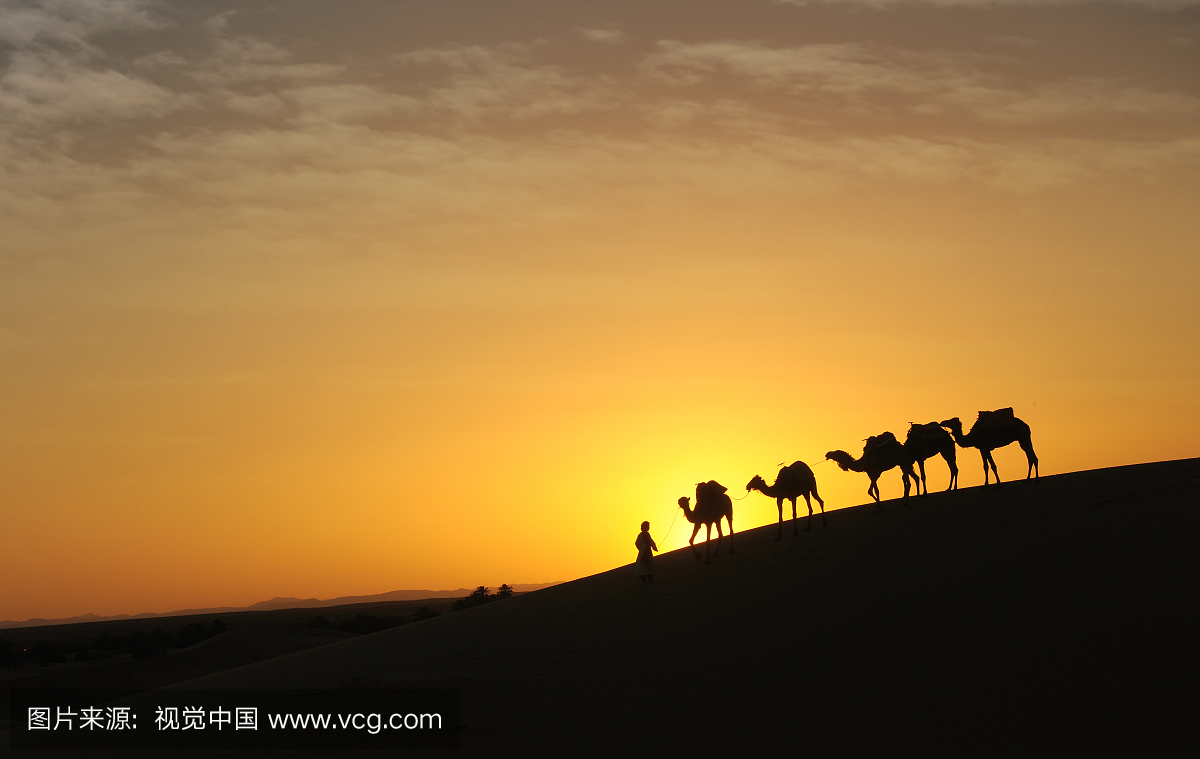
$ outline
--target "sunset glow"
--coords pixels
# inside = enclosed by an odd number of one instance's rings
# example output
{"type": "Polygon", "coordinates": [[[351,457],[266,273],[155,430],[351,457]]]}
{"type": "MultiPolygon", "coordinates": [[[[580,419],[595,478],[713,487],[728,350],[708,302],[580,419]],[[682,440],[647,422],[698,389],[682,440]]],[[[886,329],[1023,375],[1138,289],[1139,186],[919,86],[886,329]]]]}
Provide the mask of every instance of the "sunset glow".
{"type": "MultiPolygon", "coordinates": [[[[1200,277],[1200,9],[1191,2],[636,2],[299,0],[281,4],[122,0],[0,0],[0,512],[3,516],[1,621],[245,605],[280,595],[308,598],[572,579],[633,562],[639,522],[648,519],[663,551],[684,546],[691,531],[674,504],[700,480],[717,479],[737,498],[755,473],[771,481],[782,462],[807,461],[830,511],[866,502],[867,477],[821,462],[832,448],[859,454],[866,436],[1008,406],[1030,425],[1044,474],[1200,455],[1190,422],[1200,416],[1200,321],[1195,300],[1200,277]]],[[[734,504],[736,531],[776,521],[775,502],[755,492],[734,504]]],[[[1025,455],[1014,445],[995,453],[1004,479],[1025,477],[1025,455]]],[[[978,452],[959,449],[960,487],[983,484],[978,452]]],[[[947,487],[946,465],[928,461],[930,490],[947,487]]],[[[884,499],[902,494],[895,470],[879,480],[884,499]]]]}

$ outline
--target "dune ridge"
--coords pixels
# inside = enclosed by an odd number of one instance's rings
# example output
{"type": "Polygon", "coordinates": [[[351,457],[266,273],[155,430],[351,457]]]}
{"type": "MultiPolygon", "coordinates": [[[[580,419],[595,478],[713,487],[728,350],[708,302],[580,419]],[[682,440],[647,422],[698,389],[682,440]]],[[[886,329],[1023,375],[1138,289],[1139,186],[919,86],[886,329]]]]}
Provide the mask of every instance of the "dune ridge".
{"type": "MultiPolygon", "coordinates": [[[[277,597],[242,607],[213,607],[194,609],[185,609],[161,613],[151,612],[102,616],[90,613],[67,618],[55,619],[34,618],[22,621],[0,621],[0,629],[32,627],[123,620],[205,615],[251,611],[302,608],[321,608],[354,604],[373,603],[441,598],[460,598],[468,595],[474,589],[461,588],[453,590],[398,590],[371,595],[344,596],[331,599],[277,597]]],[[[513,584],[515,592],[522,593],[549,587],[557,582],[541,583],[513,584]]]]}
{"type": "Polygon", "coordinates": [[[690,740],[744,745],[777,733],[834,748],[870,742],[956,755],[1095,745],[1110,748],[1163,739],[1182,730],[1180,707],[1165,694],[1176,692],[1189,598],[1187,567],[1200,485],[1200,458],[1070,473],[885,503],[881,514],[871,504],[828,512],[831,525],[776,544],[774,524],[734,535],[735,552],[705,566],[685,548],[660,556],[654,585],[642,588],[628,565],[495,604],[300,652],[178,684],[187,688],[449,687],[462,689],[463,748],[563,749],[607,745],[670,748],[690,740]]]}

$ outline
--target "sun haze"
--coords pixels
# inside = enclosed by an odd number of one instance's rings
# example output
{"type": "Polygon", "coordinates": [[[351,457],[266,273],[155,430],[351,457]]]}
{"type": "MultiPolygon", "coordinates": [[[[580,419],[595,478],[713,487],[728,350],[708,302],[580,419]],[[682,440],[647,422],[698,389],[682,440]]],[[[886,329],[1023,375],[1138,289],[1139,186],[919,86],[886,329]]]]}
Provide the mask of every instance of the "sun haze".
{"type": "MultiPolygon", "coordinates": [[[[565,3],[550,0],[248,4],[225,1],[28,0],[0,5],[0,510],[4,526],[0,620],[244,605],[276,596],[320,597],[574,578],[633,561],[643,519],[664,552],[685,544],[689,532],[675,501],[714,478],[737,497],[756,473],[771,482],[780,464],[807,461],[830,511],[866,502],[867,477],[820,462],[834,448],[859,454],[866,436],[1009,406],[1031,427],[1043,474],[1200,455],[1189,421],[1200,416],[1200,324],[1195,303],[1200,270],[1200,10],[1191,2],[726,1],[565,3]]],[[[734,503],[735,530],[775,522],[775,502],[757,493],[734,503]]],[[[1014,444],[995,453],[1001,477],[1024,477],[1025,457],[1014,444]]],[[[961,487],[983,484],[978,453],[960,449],[961,487]]],[[[932,491],[949,484],[944,463],[927,463],[932,491]]],[[[879,479],[884,499],[902,494],[895,470],[879,479]]]]}

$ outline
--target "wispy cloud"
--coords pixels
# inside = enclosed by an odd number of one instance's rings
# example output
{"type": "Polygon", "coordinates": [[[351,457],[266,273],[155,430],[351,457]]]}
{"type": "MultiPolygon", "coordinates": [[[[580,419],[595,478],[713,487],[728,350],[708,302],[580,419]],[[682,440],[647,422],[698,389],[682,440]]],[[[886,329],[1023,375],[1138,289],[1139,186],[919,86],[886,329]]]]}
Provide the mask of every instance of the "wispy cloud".
{"type": "Polygon", "coordinates": [[[377,87],[359,83],[309,86],[282,91],[280,97],[296,106],[299,120],[314,123],[357,123],[367,119],[396,112],[413,113],[424,107],[420,100],[406,95],[388,92],[377,87]]]}
{"type": "Polygon", "coordinates": [[[48,50],[36,52],[24,51],[14,53],[0,79],[0,124],[28,126],[85,119],[91,121],[161,115],[195,104],[193,98],[121,72],[89,64],[75,56],[48,50]]]}
{"type": "Polygon", "coordinates": [[[7,2],[0,9],[0,41],[21,47],[44,42],[65,43],[80,47],[87,46],[87,38],[100,33],[114,31],[131,31],[156,28],[164,23],[152,13],[156,3],[145,0],[36,0],[27,3],[7,2]]]}
{"type": "Polygon", "coordinates": [[[945,89],[972,83],[972,78],[961,61],[962,56],[940,53],[922,53],[900,50],[875,50],[861,44],[815,44],[792,47],[773,47],[758,41],[730,41],[695,43],[665,40],[657,43],[658,51],[645,58],[642,67],[646,74],[664,83],[681,85],[696,84],[721,74],[746,78],[761,86],[780,86],[798,90],[820,91],[852,95],[874,90],[914,93],[945,89]]]}
{"type": "Polygon", "coordinates": [[[578,32],[586,38],[595,42],[607,44],[620,44],[625,38],[624,33],[618,29],[612,28],[578,28],[578,32]]]}
{"type": "Polygon", "coordinates": [[[161,136],[153,141],[154,153],[120,166],[98,166],[5,150],[0,206],[21,216],[26,244],[48,235],[46,251],[119,251],[127,239],[161,239],[166,250],[223,249],[214,242],[225,238],[236,249],[299,244],[335,251],[387,238],[398,244],[439,249],[446,235],[441,220],[452,219],[457,232],[518,224],[533,225],[567,217],[600,221],[614,202],[637,205],[688,204],[688,198],[736,202],[755,197],[791,196],[891,183],[925,185],[967,184],[1023,192],[1118,176],[1136,182],[1171,171],[1195,171],[1200,165],[1200,139],[1153,142],[1070,139],[1008,141],[899,136],[818,138],[767,128],[736,141],[665,135],[653,140],[624,140],[575,132],[520,145],[487,135],[444,138],[401,132],[372,131],[358,126],[308,123],[303,129],[264,129],[161,136]],[[78,222],[66,228],[54,221],[65,216],[78,222]],[[170,219],[160,230],[156,219],[170,219]]]}
{"type": "Polygon", "coordinates": [[[1071,80],[1037,87],[1030,91],[982,87],[967,87],[939,94],[935,101],[916,108],[925,112],[936,113],[950,107],[962,107],[982,120],[1009,123],[1028,123],[1081,118],[1102,115],[1171,116],[1200,113],[1200,99],[1190,95],[1149,91],[1110,79],[1092,78],[1071,80]]]}
{"type": "MultiPolygon", "coordinates": [[[[192,31],[191,44],[167,51],[148,43],[126,57],[92,47],[100,21],[58,32],[23,32],[0,77],[0,122],[23,135],[87,132],[89,125],[113,119],[143,120],[111,131],[127,150],[97,161],[72,153],[69,140],[0,139],[0,202],[8,243],[0,258],[105,250],[118,257],[132,238],[147,248],[216,256],[229,249],[368,250],[384,241],[404,250],[442,250],[448,233],[602,219],[614,205],[649,207],[699,198],[703,207],[880,185],[969,186],[1024,192],[1107,178],[1131,181],[1200,167],[1200,143],[1181,129],[1164,136],[1128,138],[1079,127],[1105,119],[1151,124],[1170,116],[1183,123],[1200,108],[1193,94],[1105,76],[1023,79],[1013,72],[1015,58],[874,43],[772,44],[757,40],[664,40],[648,47],[629,43],[602,50],[622,65],[604,70],[570,57],[585,29],[565,28],[563,47],[541,41],[430,45],[358,58],[261,38],[226,16],[192,31]]],[[[126,29],[151,33],[150,5],[130,4],[126,29]]]]}
{"type": "Polygon", "coordinates": [[[1116,79],[1099,77],[1079,78],[1031,86],[1016,86],[1005,73],[1007,59],[942,51],[917,51],[856,44],[819,44],[781,48],[754,41],[698,43],[660,41],[657,50],[643,61],[643,71],[656,81],[679,87],[708,83],[721,76],[741,77],[757,87],[782,89],[795,95],[816,94],[837,96],[856,103],[880,103],[879,95],[901,96],[903,100],[889,102],[887,107],[928,115],[964,111],[985,122],[1028,123],[1106,115],[1180,115],[1200,111],[1200,101],[1192,95],[1153,91],[1116,79]]]}
{"type": "Polygon", "coordinates": [[[344,67],[336,64],[295,62],[291,53],[270,42],[243,35],[232,37],[217,37],[211,57],[199,63],[191,75],[197,80],[210,85],[223,86],[245,83],[280,81],[326,79],[344,72],[344,67]]]}
{"type": "Polygon", "coordinates": [[[56,123],[159,116],[194,104],[194,99],[107,64],[104,53],[89,42],[90,37],[112,31],[133,32],[160,28],[164,23],[153,14],[154,4],[143,0],[39,0],[29,3],[0,6],[0,40],[13,46],[0,77],[0,128],[41,127],[56,123]]]}
{"type": "Polygon", "coordinates": [[[414,67],[440,67],[451,73],[447,84],[429,87],[420,98],[431,112],[452,114],[460,118],[479,119],[488,116],[524,119],[551,114],[574,114],[593,109],[611,107],[619,94],[608,77],[586,78],[572,75],[561,66],[549,64],[536,65],[529,62],[529,47],[517,43],[495,46],[452,46],[419,49],[395,56],[396,60],[414,67]]]}

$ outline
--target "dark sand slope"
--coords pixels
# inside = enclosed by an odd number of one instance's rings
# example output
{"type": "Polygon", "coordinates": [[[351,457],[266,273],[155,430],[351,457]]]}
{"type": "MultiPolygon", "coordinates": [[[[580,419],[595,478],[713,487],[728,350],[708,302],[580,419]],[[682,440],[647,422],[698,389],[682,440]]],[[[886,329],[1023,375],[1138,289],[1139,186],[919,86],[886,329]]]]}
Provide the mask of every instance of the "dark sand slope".
{"type": "MultiPolygon", "coordinates": [[[[122,689],[140,690],[160,687],[250,663],[270,659],[301,650],[352,638],[352,634],[303,626],[256,625],[236,628],[171,655],[139,659],[124,658],[87,664],[76,668],[36,670],[29,667],[22,671],[37,673],[22,678],[0,683],[2,686],[35,689],[73,688],[122,689]]],[[[0,706],[4,719],[8,718],[8,692],[0,686],[0,706]]]]}
{"type": "Polygon", "coordinates": [[[554,746],[566,757],[599,745],[667,746],[687,740],[752,742],[781,739],[799,749],[860,747],[863,742],[881,742],[895,753],[910,744],[954,755],[1006,754],[1010,749],[1117,747],[1186,734],[1182,678],[1186,610],[1193,605],[1190,545],[1195,540],[1200,489],[1200,459],[1097,470],[1007,483],[999,490],[975,488],[887,503],[879,515],[869,505],[830,513],[831,527],[774,543],[775,525],[735,536],[737,553],[705,566],[684,550],[661,556],[654,586],[641,588],[628,566],[506,601],[200,678],[178,687],[249,688],[367,686],[462,688],[463,747],[554,746]]]}

